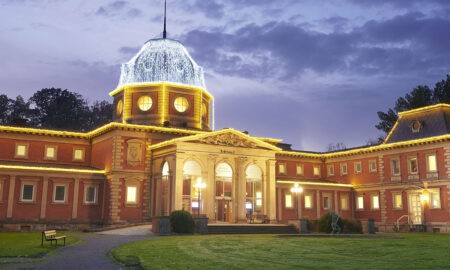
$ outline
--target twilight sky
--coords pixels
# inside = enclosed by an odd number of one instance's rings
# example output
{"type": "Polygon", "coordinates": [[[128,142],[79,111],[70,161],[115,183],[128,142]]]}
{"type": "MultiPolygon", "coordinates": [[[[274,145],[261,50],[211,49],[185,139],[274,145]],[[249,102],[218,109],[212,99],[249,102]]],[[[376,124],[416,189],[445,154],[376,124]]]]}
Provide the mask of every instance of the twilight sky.
{"type": "MultiPolygon", "coordinates": [[[[300,150],[324,151],[329,143],[343,142],[349,147],[362,145],[381,134],[374,126],[378,121],[376,112],[393,106],[397,97],[402,96],[421,83],[431,87],[450,73],[450,0],[190,0],[168,0],[168,37],[179,40],[186,46],[196,62],[204,68],[208,91],[215,95],[216,117],[216,129],[227,127],[249,131],[251,135],[278,138],[300,150]]],[[[162,37],[162,24],[163,0],[107,1],[103,0],[0,0],[0,92],[14,98],[19,94],[26,98],[42,88],[57,87],[80,93],[90,101],[99,100],[112,101],[108,95],[118,84],[121,63],[128,61],[148,39],[162,37]]]]}

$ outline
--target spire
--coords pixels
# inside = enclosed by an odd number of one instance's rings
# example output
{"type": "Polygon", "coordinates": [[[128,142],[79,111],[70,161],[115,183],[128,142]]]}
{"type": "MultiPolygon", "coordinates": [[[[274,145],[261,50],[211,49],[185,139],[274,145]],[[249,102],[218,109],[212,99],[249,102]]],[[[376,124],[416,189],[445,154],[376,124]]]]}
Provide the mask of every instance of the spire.
{"type": "Polygon", "coordinates": [[[164,40],[167,36],[166,27],[166,0],[165,0],[164,11],[164,23],[163,36],[164,40]]]}

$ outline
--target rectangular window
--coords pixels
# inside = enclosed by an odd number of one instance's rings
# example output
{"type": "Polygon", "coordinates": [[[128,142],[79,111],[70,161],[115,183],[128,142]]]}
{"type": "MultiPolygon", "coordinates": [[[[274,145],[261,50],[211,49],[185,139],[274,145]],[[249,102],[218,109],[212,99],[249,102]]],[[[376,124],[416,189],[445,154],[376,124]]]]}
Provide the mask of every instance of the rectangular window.
{"type": "Polygon", "coordinates": [[[427,168],[427,172],[437,172],[437,165],[436,154],[428,154],[426,157],[427,168]]]}
{"type": "Polygon", "coordinates": [[[431,189],[429,190],[430,204],[430,209],[440,209],[441,207],[440,190],[438,189],[431,189]]]}
{"type": "Polygon", "coordinates": [[[313,168],[313,175],[316,176],[320,176],[320,165],[314,165],[313,168]]]}
{"type": "Polygon", "coordinates": [[[256,205],[257,207],[261,207],[262,205],[262,192],[256,192],[256,205]]]}
{"type": "Polygon", "coordinates": [[[417,157],[409,157],[408,160],[408,166],[409,174],[418,174],[418,166],[417,157]]]}
{"type": "Polygon", "coordinates": [[[380,209],[379,208],[379,196],[378,194],[375,194],[371,195],[371,209],[376,210],[380,209]]]}
{"type": "Polygon", "coordinates": [[[348,210],[349,208],[349,196],[346,194],[341,194],[341,209],[344,210],[348,210]]]}
{"type": "Polygon", "coordinates": [[[90,185],[85,187],[85,200],[84,200],[86,204],[93,204],[97,203],[97,186],[90,185]]]}
{"type": "Polygon", "coordinates": [[[84,161],[84,156],[85,152],[83,148],[74,148],[73,153],[73,161],[84,161]]]}
{"type": "Polygon", "coordinates": [[[127,193],[126,202],[129,204],[136,204],[137,202],[137,187],[135,186],[127,186],[127,193]]]}
{"type": "Polygon", "coordinates": [[[375,172],[377,171],[377,167],[376,160],[369,160],[369,171],[371,172],[375,172]]]}
{"type": "Polygon", "coordinates": [[[395,159],[391,159],[391,171],[392,175],[396,176],[400,175],[400,160],[397,158],[393,158],[395,159]]]}
{"type": "Polygon", "coordinates": [[[304,206],[307,210],[308,209],[312,208],[312,196],[310,195],[305,195],[304,198],[304,206]]]}
{"type": "Polygon", "coordinates": [[[323,209],[330,209],[331,207],[331,199],[329,195],[323,195],[322,199],[323,201],[323,209]]]}
{"type": "Polygon", "coordinates": [[[62,203],[64,203],[66,200],[66,186],[64,185],[55,185],[54,188],[54,193],[53,202],[62,203]]]}
{"type": "Polygon", "coordinates": [[[340,167],[341,175],[347,175],[347,164],[345,163],[341,164],[340,163],[340,167]]]}
{"type": "Polygon", "coordinates": [[[355,174],[360,174],[362,171],[362,167],[361,162],[355,162],[354,165],[354,170],[355,174]]]}
{"type": "Polygon", "coordinates": [[[403,209],[403,207],[402,194],[400,193],[393,193],[393,208],[396,209],[403,209]]]}
{"type": "Polygon", "coordinates": [[[334,176],[334,165],[328,165],[327,168],[328,176],[334,176]]]}
{"type": "Polygon", "coordinates": [[[45,148],[44,159],[49,160],[56,160],[57,154],[57,150],[56,146],[45,146],[45,148]]]}
{"type": "Polygon", "coordinates": [[[34,201],[34,190],[35,188],[33,184],[23,184],[22,187],[21,201],[26,202],[30,202],[34,201]]]}
{"type": "Polygon", "coordinates": [[[359,210],[363,210],[364,208],[364,197],[361,195],[360,195],[356,197],[356,208],[359,210]]]}
{"type": "Polygon", "coordinates": [[[278,163],[278,168],[279,174],[286,174],[286,164],[284,163],[280,163],[279,165],[278,163]]]}
{"type": "Polygon", "coordinates": [[[27,158],[28,156],[28,144],[24,143],[16,143],[15,154],[15,158],[27,158]]]}
{"type": "Polygon", "coordinates": [[[301,176],[302,175],[304,174],[304,169],[303,164],[297,164],[296,167],[296,174],[301,176]]]}
{"type": "Polygon", "coordinates": [[[288,208],[292,208],[293,206],[292,195],[290,194],[285,194],[285,207],[288,208]]]}

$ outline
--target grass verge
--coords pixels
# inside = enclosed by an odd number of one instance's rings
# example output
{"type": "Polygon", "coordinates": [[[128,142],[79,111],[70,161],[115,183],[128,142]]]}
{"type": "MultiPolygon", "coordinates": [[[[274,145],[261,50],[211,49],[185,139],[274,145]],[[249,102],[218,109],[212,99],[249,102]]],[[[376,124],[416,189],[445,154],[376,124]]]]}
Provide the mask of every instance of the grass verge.
{"type": "Polygon", "coordinates": [[[328,238],[276,237],[269,235],[216,235],[163,237],[127,244],[114,249],[112,253],[115,259],[131,268],[158,269],[303,269],[449,269],[448,251],[450,250],[450,235],[438,234],[403,234],[399,237],[391,238],[387,237],[379,238],[328,238]]]}

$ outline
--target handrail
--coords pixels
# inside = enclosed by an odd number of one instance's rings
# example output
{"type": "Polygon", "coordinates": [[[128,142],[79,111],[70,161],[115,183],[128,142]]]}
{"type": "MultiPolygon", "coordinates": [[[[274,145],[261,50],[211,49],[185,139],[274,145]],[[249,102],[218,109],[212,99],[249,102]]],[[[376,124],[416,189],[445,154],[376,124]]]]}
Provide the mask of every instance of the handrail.
{"type": "Polygon", "coordinates": [[[397,219],[396,224],[396,230],[399,231],[400,227],[399,222],[406,217],[408,218],[408,224],[410,224],[410,218],[408,214],[404,214],[406,215],[403,215],[397,219]]]}

